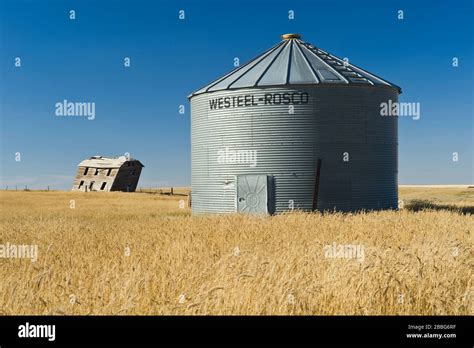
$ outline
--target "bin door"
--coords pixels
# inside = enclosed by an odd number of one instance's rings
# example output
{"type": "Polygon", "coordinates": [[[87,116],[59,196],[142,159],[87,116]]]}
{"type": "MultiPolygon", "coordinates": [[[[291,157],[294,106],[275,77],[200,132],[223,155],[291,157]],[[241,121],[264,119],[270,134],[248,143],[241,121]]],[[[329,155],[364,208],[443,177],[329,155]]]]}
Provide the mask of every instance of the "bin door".
{"type": "Polygon", "coordinates": [[[268,214],[268,180],[267,175],[237,175],[237,212],[255,214],[268,214]]]}

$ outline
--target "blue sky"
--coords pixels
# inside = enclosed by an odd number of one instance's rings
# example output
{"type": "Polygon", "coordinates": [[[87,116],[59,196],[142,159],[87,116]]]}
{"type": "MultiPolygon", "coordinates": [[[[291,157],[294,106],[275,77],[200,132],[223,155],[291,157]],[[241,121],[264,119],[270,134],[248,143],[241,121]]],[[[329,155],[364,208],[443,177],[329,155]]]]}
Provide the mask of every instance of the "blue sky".
{"type": "Polygon", "coordinates": [[[86,1],[46,1],[0,0],[0,164],[0,186],[41,188],[70,189],[78,162],[91,155],[119,155],[128,152],[146,165],[138,186],[182,186],[190,184],[190,125],[187,95],[232,69],[235,56],[244,63],[278,42],[282,33],[299,32],[305,40],[340,57],[349,57],[351,62],[402,87],[401,101],[421,103],[421,118],[417,120],[401,116],[399,124],[399,183],[404,184],[473,184],[473,8],[472,1],[329,1],[86,1]],[[96,102],[95,120],[55,116],[55,104],[63,100],[96,102]],[[123,57],[131,57],[131,67],[123,67],[123,57]],[[76,20],[69,20],[69,10],[76,10],[76,20]],[[397,10],[404,10],[404,20],[397,20],[397,10]],[[458,68],[452,66],[452,57],[460,59],[458,68]],[[15,67],[15,57],[21,57],[21,68],[15,67]],[[179,10],[185,10],[185,20],[178,19],[179,10]],[[294,20],[287,19],[289,9],[295,12],[294,20]],[[181,104],[187,108],[183,116],[178,111],[181,104]],[[458,162],[453,161],[453,151],[458,153],[458,162]],[[21,161],[15,161],[16,152],[21,153],[21,161]]]}

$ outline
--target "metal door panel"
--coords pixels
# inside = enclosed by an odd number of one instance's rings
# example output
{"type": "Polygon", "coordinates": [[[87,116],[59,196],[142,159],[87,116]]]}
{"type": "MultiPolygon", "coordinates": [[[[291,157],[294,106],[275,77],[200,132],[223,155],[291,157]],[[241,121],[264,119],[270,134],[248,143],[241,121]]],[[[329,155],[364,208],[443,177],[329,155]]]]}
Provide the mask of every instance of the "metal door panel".
{"type": "Polygon", "coordinates": [[[237,175],[237,212],[255,214],[268,214],[268,182],[267,175],[237,175]]]}

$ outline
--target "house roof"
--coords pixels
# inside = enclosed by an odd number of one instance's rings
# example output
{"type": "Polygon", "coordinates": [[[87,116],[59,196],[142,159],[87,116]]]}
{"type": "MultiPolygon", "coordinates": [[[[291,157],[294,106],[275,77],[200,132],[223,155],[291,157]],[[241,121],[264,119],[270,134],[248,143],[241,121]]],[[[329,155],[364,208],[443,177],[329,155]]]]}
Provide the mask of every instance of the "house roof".
{"type": "Polygon", "coordinates": [[[78,166],[82,167],[107,168],[119,168],[126,162],[131,161],[135,161],[139,163],[143,167],[145,166],[141,162],[137,160],[132,158],[128,158],[124,156],[115,157],[93,156],[89,158],[80,162],[78,166]]]}
{"type": "Polygon", "coordinates": [[[288,85],[350,85],[383,86],[390,87],[401,93],[400,87],[352,64],[307,42],[302,41],[300,34],[285,34],[282,41],[244,65],[240,66],[229,73],[193,93],[188,97],[204,93],[225,90],[254,87],[288,85]]]}

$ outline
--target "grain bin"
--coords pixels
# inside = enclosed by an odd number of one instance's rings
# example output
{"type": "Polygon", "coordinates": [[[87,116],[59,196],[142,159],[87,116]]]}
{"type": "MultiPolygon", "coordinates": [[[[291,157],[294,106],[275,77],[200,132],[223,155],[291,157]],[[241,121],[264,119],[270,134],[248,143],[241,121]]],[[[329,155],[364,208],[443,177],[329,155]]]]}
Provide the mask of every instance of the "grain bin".
{"type": "Polygon", "coordinates": [[[230,213],[235,212],[265,214],[297,209],[308,211],[319,210],[355,211],[363,209],[372,210],[397,208],[398,197],[397,160],[397,116],[381,116],[381,103],[398,102],[399,87],[383,79],[302,40],[299,34],[285,34],[279,43],[254,59],[190,95],[191,111],[192,213],[230,213]]]}

